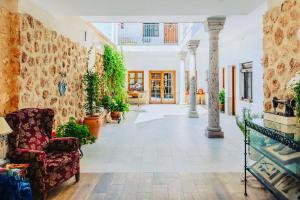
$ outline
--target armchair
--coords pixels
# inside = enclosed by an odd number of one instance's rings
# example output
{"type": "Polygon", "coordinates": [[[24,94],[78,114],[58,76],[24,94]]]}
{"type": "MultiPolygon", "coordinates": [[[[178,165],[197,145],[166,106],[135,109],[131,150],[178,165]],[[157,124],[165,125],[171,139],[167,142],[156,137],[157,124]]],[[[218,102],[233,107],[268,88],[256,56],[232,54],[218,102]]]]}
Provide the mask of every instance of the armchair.
{"type": "Polygon", "coordinates": [[[9,149],[7,156],[11,162],[18,163],[29,163],[30,165],[28,170],[28,174],[35,199],[43,199],[47,196],[47,192],[56,186],[75,175],[76,181],[77,183],[79,181],[80,173],[79,161],[80,155],[78,150],[80,145],[78,138],[51,138],[52,126],[53,125],[54,111],[50,109],[43,109],[27,108],[7,115],[6,119],[13,131],[12,133],[8,135],[8,143],[9,149]]]}

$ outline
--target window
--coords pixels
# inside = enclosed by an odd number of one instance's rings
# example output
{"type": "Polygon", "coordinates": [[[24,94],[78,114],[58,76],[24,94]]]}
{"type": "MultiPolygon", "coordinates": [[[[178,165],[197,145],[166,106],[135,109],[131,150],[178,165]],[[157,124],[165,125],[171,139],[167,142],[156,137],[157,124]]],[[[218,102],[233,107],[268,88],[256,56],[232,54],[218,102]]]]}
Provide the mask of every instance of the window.
{"type": "Polygon", "coordinates": [[[143,37],[159,37],[159,23],[144,23],[143,26],[143,37]]]}
{"type": "Polygon", "coordinates": [[[243,78],[243,95],[242,99],[245,100],[252,101],[252,72],[253,62],[249,62],[245,63],[242,63],[241,70],[243,78]]]}
{"type": "Polygon", "coordinates": [[[144,91],[144,71],[128,71],[128,91],[135,91],[133,90],[140,91],[144,91]]]}

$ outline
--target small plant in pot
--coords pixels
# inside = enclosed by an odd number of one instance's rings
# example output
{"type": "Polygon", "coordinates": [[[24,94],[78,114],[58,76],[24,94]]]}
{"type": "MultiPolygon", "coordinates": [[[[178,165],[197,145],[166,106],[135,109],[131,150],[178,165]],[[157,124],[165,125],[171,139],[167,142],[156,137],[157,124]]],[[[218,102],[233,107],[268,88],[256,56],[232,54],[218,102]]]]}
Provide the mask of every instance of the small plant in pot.
{"type": "Polygon", "coordinates": [[[88,125],[89,128],[92,134],[97,138],[98,138],[100,134],[101,120],[99,114],[99,88],[100,78],[98,73],[91,70],[87,70],[87,71],[83,78],[83,83],[86,96],[84,105],[86,112],[86,116],[84,119],[84,124],[88,125]]]}
{"type": "Polygon", "coordinates": [[[224,112],[225,110],[225,93],[224,89],[222,89],[219,94],[219,108],[221,112],[224,112]]]}
{"type": "MultiPolygon", "coordinates": [[[[71,117],[68,122],[62,125],[58,126],[57,133],[56,137],[73,137],[78,138],[80,142],[80,146],[88,144],[91,144],[95,142],[96,138],[94,135],[92,135],[90,131],[88,126],[77,123],[76,119],[73,117],[71,117]]],[[[81,150],[80,148],[81,154],[82,155],[83,155],[81,150]]]]}
{"type": "Polygon", "coordinates": [[[125,116],[125,113],[129,111],[129,104],[127,104],[122,98],[118,98],[118,97],[114,99],[109,106],[109,111],[111,112],[111,116],[113,120],[117,120],[120,121],[121,117],[122,116],[124,120],[125,116]]]}

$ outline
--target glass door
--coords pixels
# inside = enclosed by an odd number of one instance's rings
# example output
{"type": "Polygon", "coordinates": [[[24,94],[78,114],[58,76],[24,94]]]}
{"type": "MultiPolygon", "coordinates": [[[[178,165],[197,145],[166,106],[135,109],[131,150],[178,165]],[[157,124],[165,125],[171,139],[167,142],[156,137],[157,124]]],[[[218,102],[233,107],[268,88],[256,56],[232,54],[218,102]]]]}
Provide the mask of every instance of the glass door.
{"type": "Polygon", "coordinates": [[[162,81],[161,73],[156,73],[154,72],[150,74],[151,84],[151,90],[150,103],[161,103],[161,79],[162,81]]]}
{"type": "Polygon", "coordinates": [[[151,90],[150,97],[150,103],[176,103],[175,94],[175,71],[156,71],[154,72],[150,72],[149,76],[150,78],[150,92],[151,90]]]}
{"type": "Polygon", "coordinates": [[[163,94],[162,103],[175,103],[174,92],[174,72],[163,72],[163,94]]]}

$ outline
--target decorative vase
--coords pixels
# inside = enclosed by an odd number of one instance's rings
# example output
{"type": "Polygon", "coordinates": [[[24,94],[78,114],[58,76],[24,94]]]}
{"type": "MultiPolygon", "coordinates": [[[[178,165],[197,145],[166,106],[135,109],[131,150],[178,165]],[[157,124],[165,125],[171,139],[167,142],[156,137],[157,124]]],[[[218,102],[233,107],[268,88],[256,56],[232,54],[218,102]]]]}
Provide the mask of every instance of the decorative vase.
{"type": "Polygon", "coordinates": [[[101,133],[100,135],[101,121],[100,116],[88,116],[84,118],[84,124],[86,124],[88,126],[90,131],[96,138],[100,137],[101,133]]]}
{"type": "Polygon", "coordinates": [[[113,111],[115,112],[111,112],[111,118],[114,120],[119,120],[121,116],[121,113],[117,111],[113,111]]]}

